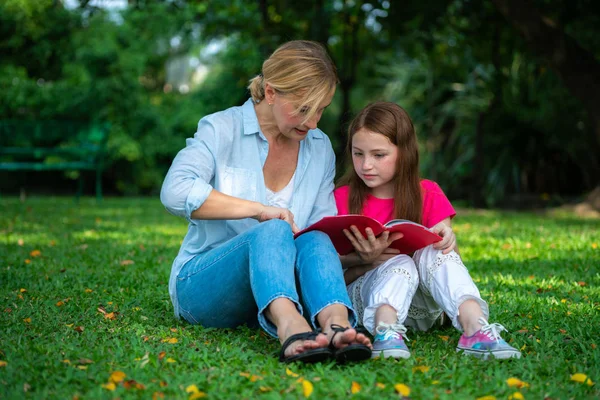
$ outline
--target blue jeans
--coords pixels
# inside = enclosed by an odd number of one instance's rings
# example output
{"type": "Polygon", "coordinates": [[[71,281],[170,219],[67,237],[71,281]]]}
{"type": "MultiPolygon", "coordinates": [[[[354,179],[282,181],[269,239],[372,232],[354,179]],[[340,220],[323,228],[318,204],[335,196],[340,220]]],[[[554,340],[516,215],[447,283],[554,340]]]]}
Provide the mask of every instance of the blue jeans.
{"type": "Polygon", "coordinates": [[[182,318],[193,324],[199,323],[206,327],[235,327],[243,324],[256,325],[257,321],[266,332],[277,338],[277,327],[265,317],[265,309],[276,298],[289,298],[316,329],[318,325],[316,317],[324,308],[333,304],[342,304],[349,309],[349,322],[354,326],[357,319],[348,296],[339,257],[328,236],[321,232],[313,231],[302,235],[294,240],[290,225],[283,220],[270,220],[257,225],[216,248],[200,254],[184,265],[177,278],[177,293],[182,318]]]}

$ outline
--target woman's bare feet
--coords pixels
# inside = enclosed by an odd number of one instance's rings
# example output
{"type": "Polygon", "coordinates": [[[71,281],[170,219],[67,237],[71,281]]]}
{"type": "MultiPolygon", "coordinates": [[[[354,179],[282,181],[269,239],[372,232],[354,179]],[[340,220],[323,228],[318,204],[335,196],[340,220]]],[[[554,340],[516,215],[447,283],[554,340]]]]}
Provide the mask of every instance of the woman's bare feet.
{"type": "MultiPolygon", "coordinates": [[[[326,348],[330,342],[327,336],[321,333],[316,336],[313,340],[299,340],[292,343],[283,351],[286,358],[299,354],[311,349],[322,348],[326,348]]],[[[282,344],[291,336],[298,333],[311,332],[312,330],[304,319],[301,321],[294,321],[278,329],[278,333],[279,339],[282,344]]]]}
{"type": "MultiPolygon", "coordinates": [[[[308,332],[312,332],[313,330],[302,315],[297,310],[295,304],[288,299],[284,298],[280,298],[275,300],[270,304],[265,313],[268,318],[277,326],[278,337],[282,345],[289,337],[295,334],[308,332]]],[[[313,340],[298,340],[288,345],[284,352],[284,357],[287,358],[297,355],[312,349],[323,348],[327,348],[329,344],[329,338],[323,334],[318,334],[313,340]]]]}
{"type": "Polygon", "coordinates": [[[343,348],[353,344],[361,344],[366,346],[372,349],[372,345],[370,340],[367,336],[362,333],[358,332],[353,328],[351,328],[349,323],[347,320],[345,324],[339,324],[333,323],[328,325],[324,332],[331,340],[331,345],[337,349],[343,348]],[[336,334],[332,327],[336,327],[334,326],[338,325],[344,328],[349,328],[344,331],[340,331],[336,334]]]}
{"type": "Polygon", "coordinates": [[[339,349],[346,347],[353,344],[362,344],[372,349],[372,345],[370,339],[365,335],[356,331],[351,325],[348,319],[348,310],[343,304],[334,304],[327,307],[318,315],[319,324],[323,327],[323,331],[327,336],[331,342],[332,347],[339,349]],[[344,328],[349,328],[344,331],[335,332],[333,326],[335,326],[338,325],[344,328]]]}

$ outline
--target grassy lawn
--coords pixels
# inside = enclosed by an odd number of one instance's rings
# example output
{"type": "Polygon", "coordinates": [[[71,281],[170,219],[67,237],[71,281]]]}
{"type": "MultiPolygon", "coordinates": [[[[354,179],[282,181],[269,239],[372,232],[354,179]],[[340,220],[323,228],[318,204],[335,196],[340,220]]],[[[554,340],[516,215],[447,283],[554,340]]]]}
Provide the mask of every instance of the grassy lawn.
{"type": "Polygon", "coordinates": [[[482,361],[457,355],[454,349],[460,333],[449,327],[425,333],[409,332],[411,360],[377,360],[341,367],[332,362],[311,366],[279,364],[277,360],[278,343],[257,330],[243,328],[232,330],[205,329],[175,320],[167,291],[170,266],[186,230],[186,222],[168,214],[157,199],[108,199],[98,207],[92,199],[84,199],[77,207],[71,198],[32,198],[23,203],[11,198],[1,198],[0,211],[0,398],[59,398],[154,398],[199,398],[204,392],[207,398],[302,398],[312,386],[312,398],[400,398],[394,386],[401,383],[410,388],[410,397],[418,399],[494,397],[500,399],[524,397],[534,399],[600,398],[600,247],[600,221],[579,219],[567,214],[541,214],[488,211],[462,211],[454,224],[464,260],[491,309],[491,322],[500,322],[511,331],[503,336],[524,352],[522,360],[482,361]],[[596,384],[592,385],[571,380],[575,373],[584,373],[596,384]],[[515,377],[527,384],[522,388],[508,386],[507,380],[515,377]]]}

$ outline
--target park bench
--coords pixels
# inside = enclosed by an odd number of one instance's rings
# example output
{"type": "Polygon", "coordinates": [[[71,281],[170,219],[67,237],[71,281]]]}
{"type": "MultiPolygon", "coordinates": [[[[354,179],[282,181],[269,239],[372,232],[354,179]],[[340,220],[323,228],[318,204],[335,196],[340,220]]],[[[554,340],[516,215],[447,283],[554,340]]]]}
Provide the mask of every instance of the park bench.
{"type": "Polygon", "coordinates": [[[0,171],[75,171],[79,172],[76,200],[82,195],[84,177],[82,171],[95,171],[96,184],[95,182],[96,197],[99,202],[102,198],[102,172],[104,164],[104,157],[108,133],[108,124],[86,123],[77,121],[35,120],[0,120],[0,171]]]}

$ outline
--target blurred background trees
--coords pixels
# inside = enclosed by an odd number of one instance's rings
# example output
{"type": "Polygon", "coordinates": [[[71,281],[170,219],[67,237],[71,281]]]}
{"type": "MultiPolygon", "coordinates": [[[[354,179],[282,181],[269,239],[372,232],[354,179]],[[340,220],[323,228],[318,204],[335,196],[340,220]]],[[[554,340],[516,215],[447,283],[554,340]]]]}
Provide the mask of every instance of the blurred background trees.
{"type": "MultiPolygon", "coordinates": [[[[121,194],[156,194],[174,155],[194,133],[197,122],[204,115],[245,102],[247,81],[260,71],[262,61],[282,42],[293,39],[312,39],[326,44],[338,67],[341,81],[333,104],[319,123],[341,155],[346,124],[355,112],[372,100],[393,100],[408,110],[416,124],[421,146],[422,176],[437,180],[451,197],[475,206],[498,206],[519,204],[553,204],[580,196],[595,188],[600,180],[600,3],[592,0],[516,0],[435,0],[419,2],[316,0],[311,2],[286,0],[230,1],[140,0],[0,0],[0,119],[100,120],[110,122],[109,164],[104,177],[106,191],[121,194]]],[[[3,191],[18,190],[20,184],[14,175],[1,175],[3,191]]],[[[49,183],[29,173],[27,185],[44,191],[49,183]]],[[[71,186],[65,176],[51,182],[52,189],[71,186]]]]}

